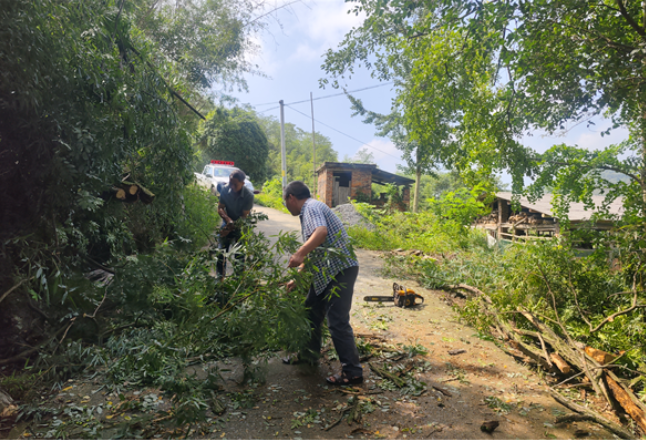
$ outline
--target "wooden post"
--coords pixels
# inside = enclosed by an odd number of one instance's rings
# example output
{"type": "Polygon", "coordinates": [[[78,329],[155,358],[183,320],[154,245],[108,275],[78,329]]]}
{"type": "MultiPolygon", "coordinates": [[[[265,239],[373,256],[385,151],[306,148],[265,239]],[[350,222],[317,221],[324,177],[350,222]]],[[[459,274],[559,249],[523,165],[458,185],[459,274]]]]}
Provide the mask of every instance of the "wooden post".
{"type": "Polygon", "coordinates": [[[497,239],[501,241],[502,235],[501,237],[502,231],[502,215],[503,203],[501,199],[498,199],[497,203],[498,205],[498,212],[497,233],[497,239]]]}

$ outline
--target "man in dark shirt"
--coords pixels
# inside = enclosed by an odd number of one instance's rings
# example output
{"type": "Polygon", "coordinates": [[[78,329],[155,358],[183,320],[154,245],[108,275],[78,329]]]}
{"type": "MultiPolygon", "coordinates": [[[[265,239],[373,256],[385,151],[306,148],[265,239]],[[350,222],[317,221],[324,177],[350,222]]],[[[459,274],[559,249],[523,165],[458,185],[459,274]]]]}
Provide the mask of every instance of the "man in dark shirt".
{"type": "MultiPolygon", "coordinates": [[[[228,184],[220,188],[220,196],[218,208],[218,213],[223,221],[220,229],[219,248],[227,250],[237,242],[241,237],[241,228],[235,224],[236,220],[247,217],[253,206],[254,195],[244,184],[246,177],[244,173],[240,170],[235,170],[230,175],[228,184]]],[[[216,270],[218,279],[222,279],[226,271],[226,262],[224,258],[218,258],[216,265],[216,270]]],[[[240,260],[245,258],[243,254],[237,254],[236,259],[240,260]]],[[[234,271],[236,271],[240,265],[239,263],[234,263],[234,271]]]]}

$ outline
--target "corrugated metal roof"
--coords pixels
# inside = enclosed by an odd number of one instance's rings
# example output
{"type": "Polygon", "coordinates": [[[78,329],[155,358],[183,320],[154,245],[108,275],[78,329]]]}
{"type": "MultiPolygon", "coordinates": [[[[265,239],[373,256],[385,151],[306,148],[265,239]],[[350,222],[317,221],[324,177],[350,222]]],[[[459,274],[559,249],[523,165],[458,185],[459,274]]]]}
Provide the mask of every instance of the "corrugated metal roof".
{"type": "MultiPolygon", "coordinates": [[[[526,197],[520,197],[519,203],[522,207],[530,209],[546,215],[553,216],[552,207],[553,194],[547,194],[532,204],[526,197]]],[[[587,210],[583,203],[571,203],[569,209],[568,217],[570,221],[581,221],[588,220],[592,214],[592,210],[587,210]]],[[[609,214],[620,215],[623,213],[623,198],[618,198],[609,205],[609,214]]],[[[511,202],[513,195],[511,192],[498,192],[495,197],[511,202]]],[[[601,207],[606,196],[592,196],[594,202],[597,207],[601,207]]]]}

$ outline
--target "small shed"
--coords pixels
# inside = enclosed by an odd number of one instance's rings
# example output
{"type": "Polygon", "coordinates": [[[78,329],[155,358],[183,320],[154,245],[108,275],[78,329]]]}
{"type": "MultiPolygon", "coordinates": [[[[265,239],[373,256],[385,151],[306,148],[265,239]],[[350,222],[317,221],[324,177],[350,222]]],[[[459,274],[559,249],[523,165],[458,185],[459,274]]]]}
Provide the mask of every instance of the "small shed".
{"type": "MultiPolygon", "coordinates": [[[[534,239],[553,236],[559,234],[559,220],[552,214],[552,194],[546,194],[535,202],[531,202],[525,197],[519,198],[520,211],[513,212],[513,194],[509,192],[498,192],[494,201],[491,214],[476,220],[476,226],[484,229],[497,238],[510,240],[525,239],[534,239]]],[[[572,203],[569,208],[568,219],[571,225],[575,226],[591,219],[592,211],[586,209],[584,203],[572,203]]],[[[619,198],[609,206],[609,213],[613,215],[621,215],[623,211],[623,199],[619,198]]],[[[609,230],[613,225],[612,220],[599,220],[593,227],[598,230],[609,230]]],[[[604,196],[593,196],[593,201],[597,207],[603,206],[604,196]]]]}
{"type": "Polygon", "coordinates": [[[324,162],[317,171],[318,177],[318,194],[321,201],[331,207],[347,203],[348,199],[364,199],[372,201],[372,183],[381,184],[393,184],[404,187],[402,191],[402,197],[405,207],[409,207],[410,199],[410,187],[415,180],[381,170],[374,164],[339,163],[333,162],[324,162]]]}

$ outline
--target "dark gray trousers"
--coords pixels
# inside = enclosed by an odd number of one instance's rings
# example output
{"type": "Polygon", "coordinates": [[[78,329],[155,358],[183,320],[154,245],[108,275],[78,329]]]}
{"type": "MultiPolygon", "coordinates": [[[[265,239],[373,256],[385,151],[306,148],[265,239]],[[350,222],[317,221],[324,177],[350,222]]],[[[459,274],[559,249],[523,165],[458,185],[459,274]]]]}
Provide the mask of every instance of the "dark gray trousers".
{"type": "Polygon", "coordinates": [[[309,358],[320,356],[321,344],[321,326],[326,315],[331,337],[343,369],[349,377],[362,376],[362,370],[352,328],[350,324],[350,311],[352,303],[353,291],[360,267],[355,266],[346,269],[336,275],[336,279],[330,282],[323,292],[317,296],[311,286],[305,302],[305,306],[309,308],[308,317],[311,323],[311,338],[307,346],[308,352],[304,357],[309,358]]]}
{"type": "MultiPolygon", "coordinates": [[[[234,229],[226,237],[218,237],[218,248],[228,251],[233,246],[241,239],[242,233],[240,229],[234,229]]],[[[224,256],[218,256],[216,263],[216,271],[218,280],[226,275],[226,260],[224,256]]],[[[242,268],[245,255],[240,253],[235,256],[232,262],[234,270],[234,274],[237,274],[242,268]]]]}

